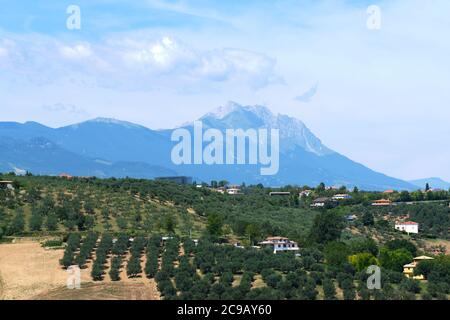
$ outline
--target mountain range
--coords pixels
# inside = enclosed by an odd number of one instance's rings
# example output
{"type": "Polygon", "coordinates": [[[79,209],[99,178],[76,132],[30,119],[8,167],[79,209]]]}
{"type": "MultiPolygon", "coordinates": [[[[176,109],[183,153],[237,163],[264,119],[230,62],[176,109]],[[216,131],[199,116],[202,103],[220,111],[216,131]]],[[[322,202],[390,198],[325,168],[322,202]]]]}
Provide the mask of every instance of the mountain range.
{"type": "MultiPolygon", "coordinates": [[[[99,118],[72,125],[56,128],[51,128],[35,122],[18,123],[14,122],[0,122],[0,172],[15,171],[19,173],[27,171],[37,174],[56,175],[62,172],[82,176],[154,178],[160,176],[186,175],[191,176],[197,181],[226,180],[233,183],[262,184],[269,186],[279,186],[288,184],[314,186],[322,182],[328,185],[343,185],[368,190],[383,190],[387,189],[408,190],[417,189],[417,185],[376,172],[326,147],[307,127],[302,121],[285,115],[274,114],[265,106],[243,106],[233,102],[229,103],[201,117],[204,129],[213,128],[223,132],[227,129],[256,129],[260,128],[279,129],[280,137],[280,159],[279,172],[272,176],[260,176],[259,167],[254,165],[175,165],[171,160],[171,151],[176,143],[171,141],[172,129],[154,130],[135,124],[113,119],[99,118]]],[[[181,127],[192,132],[193,127],[191,122],[181,127]]]]}
{"type": "Polygon", "coordinates": [[[408,182],[422,189],[425,189],[427,183],[428,183],[430,188],[435,189],[449,190],[450,188],[450,183],[445,181],[440,178],[434,177],[430,177],[432,178],[428,178],[413,180],[412,180],[408,182]]]}

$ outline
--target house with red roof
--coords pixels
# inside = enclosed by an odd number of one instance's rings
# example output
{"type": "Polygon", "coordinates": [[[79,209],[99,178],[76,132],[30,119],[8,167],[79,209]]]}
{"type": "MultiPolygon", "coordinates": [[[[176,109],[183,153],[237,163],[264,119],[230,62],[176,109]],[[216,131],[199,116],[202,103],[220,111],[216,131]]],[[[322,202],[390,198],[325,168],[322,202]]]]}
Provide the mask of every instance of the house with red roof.
{"type": "Polygon", "coordinates": [[[407,232],[408,234],[412,233],[414,234],[418,234],[419,232],[419,224],[415,222],[409,221],[405,221],[407,222],[397,222],[395,225],[395,229],[401,231],[407,232]]]}

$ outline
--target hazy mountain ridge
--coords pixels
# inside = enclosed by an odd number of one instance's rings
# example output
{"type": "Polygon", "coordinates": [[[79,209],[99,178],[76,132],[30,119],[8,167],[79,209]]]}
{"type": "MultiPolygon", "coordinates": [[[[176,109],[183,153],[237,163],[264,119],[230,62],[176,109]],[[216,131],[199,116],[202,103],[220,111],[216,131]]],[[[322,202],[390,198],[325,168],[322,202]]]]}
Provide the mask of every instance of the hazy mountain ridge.
{"type": "Polygon", "coordinates": [[[176,172],[162,167],[140,162],[111,162],[101,159],[93,159],[68,151],[51,141],[41,137],[33,138],[27,140],[17,139],[9,137],[0,136],[0,148],[2,151],[0,158],[0,172],[8,172],[13,171],[22,173],[28,171],[38,175],[57,175],[61,173],[67,173],[78,176],[117,177],[154,178],[163,175],[175,175],[176,172]]]}
{"type": "Polygon", "coordinates": [[[422,189],[425,189],[426,184],[428,183],[431,189],[441,189],[446,190],[450,189],[450,183],[440,178],[436,177],[429,177],[431,178],[426,178],[414,180],[408,182],[422,189]]]}
{"type": "MultiPolygon", "coordinates": [[[[378,173],[341,155],[325,146],[307,127],[302,121],[285,115],[274,114],[265,106],[241,106],[233,101],[200,118],[205,128],[214,128],[223,131],[229,128],[239,129],[259,128],[280,129],[280,170],[275,176],[260,176],[259,166],[249,165],[174,165],[170,157],[172,148],[176,143],[170,140],[172,130],[154,130],[128,122],[105,118],[99,118],[72,125],[54,129],[34,122],[19,123],[7,122],[0,123],[0,136],[6,144],[5,139],[20,139],[15,148],[6,148],[8,155],[0,154],[0,171],[14,166],[34,172],[57,174],[61,170],[74,174],[108,176],[129,176],[147,178],[151,177],[178,174],[189,175],[200,181],[220,180],[225,179],[234,183],[244,182],[248,184],[261,183],[270,186],[277,186],[289,184],[304,185],[316,185],[321,182],[331,185],[357,186],[367,190],[404,189],[412,190],[418,188],[407,182],[378,173]],[[52,147],[46,152],[42,152],[43,144],[35,145],[34,138],[44,138],[52,147]],[[53,152],[53,159],[48,159],[53,152]],[[25,141],[34,141],[30,144],[25,141]]],[[[191,124],[183,127],[192,131],[191,124]]]]}

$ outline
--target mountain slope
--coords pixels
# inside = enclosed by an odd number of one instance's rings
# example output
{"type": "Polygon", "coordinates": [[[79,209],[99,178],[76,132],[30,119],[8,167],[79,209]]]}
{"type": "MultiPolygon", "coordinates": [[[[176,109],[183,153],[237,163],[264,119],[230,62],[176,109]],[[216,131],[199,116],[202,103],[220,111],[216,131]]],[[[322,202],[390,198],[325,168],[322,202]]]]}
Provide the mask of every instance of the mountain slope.
{"type": "Polygon", "coordinates": [[[167,155],[170,155],[170,148],[169,141],[157,132],[141,126],[127,122],[103,118],[99,118],[76,124],[55,129],[44,126],[34,122],[27,122],[23,124],[10,122],[6,122],[0,123],[0,136],[4,136],[26,140],[37,137],[42,137],[54,142],[65,149],[74,153],[92,158],[100,158],[115,162],[122,161],[145,162],[157,165],[167,164],[169,159],[167,155]]]}
{"type": "Polygon", "coordinates": [[[32,138],[28,140],[17,139],[3,136],[0,136],[0,150],[2,150],[0,158],[0,172],[5,172],[14,171],[20,173],[28,171],[40,175],[55,175],[65,172],[78,176],[121,177],[152,178],[163,175],[176,175],[174,171],[162,167],[149,165],[145,163],[131,162],[116,162],[114,163],[98,159],[93,159],[65,150],[53,142],[44,138],[32,138]]]}
{"type": "Polygon", "coordinates": [[[267,108],[263,106],[242,106],[234,102],[229,102],[226,106],[220,107],[214,111],[205,115],[200,119],[206,127],[215,128],[223,131],[228,128],[239,128],[244,129],[255,128],[280,129],[281,152],[284,153],[294,150],[296,147],[300,147],[306,151],[311,152],[320,156],[335,153],[322,144],[322,143],[306,126],[303,122],[297,119],[289,117],[285,115],[275,115],[267,108]]]}
{"type": "MultiPolygon", "coordinates": [[[[260,128],[279,129],[280,135],[280,168],[278,174],[271,176],[261,176],[258,167],[247,165],[181,165],[176,168],[178,172],[188,175],[192,175],[206,181],[213,179],[225,179],[237,183],[261,183],[271,186],[278,186],[287,184],[308,185],[316,185],[323,182],[329,185],[344,185],[349,187],[357,186],[363,189],[370,190],[401,189],[410,190],[416,188],[411,184],[374,171],[341,155],[325,146],[300,120],[284,115],[274,115],[268,108],[261,106],[242,106],[231,101],[228,104],[213,111],[200,118],[204,129],[212,128],[217,129],[224,133],[226,129],[256,129],[260,128]]],[[[193,123],[183,126],[193,135],[193,123]]],[[[161,131],[166,137],[170,137],[172,130],[161,131]]]]}
{"type": "Polygon", "coordinates": [[[91,157],[98,157],[107,159],[113,161],[134,161],[145,162],[158,165],[162,165],[167,164],[167,154],[170,154],[170,147],[167,140],[157,132],[141,126],[126,122],[102,118],[98,118],[93,120],[69,126],[56,129],[54,133],[53,140],[57,143],[74,152],[91,157]]]}

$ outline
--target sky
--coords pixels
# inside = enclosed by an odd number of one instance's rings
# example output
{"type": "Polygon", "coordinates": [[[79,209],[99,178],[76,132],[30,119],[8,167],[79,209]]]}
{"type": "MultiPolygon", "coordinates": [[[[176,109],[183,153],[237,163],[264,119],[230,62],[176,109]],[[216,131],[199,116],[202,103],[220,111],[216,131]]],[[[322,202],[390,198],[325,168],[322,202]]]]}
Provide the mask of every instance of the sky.
{"type": "Polygon", "coordinates": [[[153,129],[170,128],[195,119],[229,101],[247,105],[263,104],[276,113],[286,114],[300,119],[330,148],[373,169],[401,179],[413,179],[436,176],[450,181],[450,18],[450,2],[446,0],[422,1],[416,0],[365,1],[361,0],[214,0],[148,0],[134,1],[112,0],[70,0],[12,1],[0,0],[0,121],[36,121],[54,127],[75,123],[98,117],[107,117],[134,122],[153,129]],[[80,28],[76,28],[78,16],[74,16],[73,5],[80,9],[80,28]]]}

